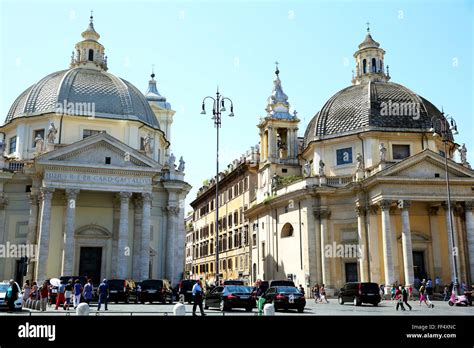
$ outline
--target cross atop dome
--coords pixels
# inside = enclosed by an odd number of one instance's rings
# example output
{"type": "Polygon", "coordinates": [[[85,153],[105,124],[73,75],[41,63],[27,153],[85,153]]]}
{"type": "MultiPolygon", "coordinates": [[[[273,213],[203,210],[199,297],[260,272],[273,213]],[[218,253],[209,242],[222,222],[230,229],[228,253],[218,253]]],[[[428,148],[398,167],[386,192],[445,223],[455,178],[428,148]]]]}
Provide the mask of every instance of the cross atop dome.
{"type": "Polygon", "coordinates": [[[102,70],[107,70],[107,58],[104,52],[105,50],[103,45],[98,42],[100,35],[95,30],[93,22],[93,11],[91,10],[88,27],[81,34],[84,40],[79,42],[75,45],[75,49],[72,54],[70,66],[71,68],[78,67],[85,67],[102,70]]]}

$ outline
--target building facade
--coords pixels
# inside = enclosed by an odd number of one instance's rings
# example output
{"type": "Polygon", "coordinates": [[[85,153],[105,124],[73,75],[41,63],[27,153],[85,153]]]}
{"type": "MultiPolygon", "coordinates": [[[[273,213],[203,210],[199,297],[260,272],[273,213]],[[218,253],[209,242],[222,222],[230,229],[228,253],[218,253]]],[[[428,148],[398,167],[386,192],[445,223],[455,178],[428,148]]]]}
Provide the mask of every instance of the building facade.
{"type": "Polygon", "coordinates": [[[278,69],[273,92],[268,101],[267,114],[259,124],[261,143],[256,201],[245,213],[256,242],[252,249],[252,279],[292,279],[308,289],[316,283],[325,284],[330,293],[335,293],[347,281],[370,281],[389,286],[395,283],[414,284],[417,279],[440,277],[445,285],[455,278],[453,251],[456,255],[457,274],[460,281],[474,281],[474,244],[473,195],[474,173],[463,155],[459,164],[454,159],[455,152],[460,148],[449,130],[446,153],[441,137],[433,135],[433,130],[440,134],[439,123],[445,116],[432,103],[402,85],[391,82],[388,68],[384,63],[385,52],[368,32],[355,54],[356,66],[351,85],[332,96],[310,122],[300,143],[296,135],[299,120],[289,110],[288,97],[283,93],[278,69]],[[448,164],[453,212],[452,216],[455,248],[449,226],[445,169],[445,155],[448,164]]]}
{"type": "Polygon", "coordinates": [[[153,73],[147,91],[144,95],[132,84],[108,72],[105,48],[101,45],[91,17],[89,25],[82,34],[83,40],[76,44],[68,69],[52,73],[27,89],[15,100],[0,131],[4,135],[0,160],[0,243],[37,246],[36,253],[27,259],[0,258],[0,279],[16,278],[20,282],[23,274],[29,279],[40,281],[54,276],[85,275],[97,282],[103,278],[132,278],[138,280],[153,278],[167,278],[176,283],[181,278],[184,264],[184,198],[191,188],[184,180],[184,161],[176,162],[175,156],[170,153],[171,125],[175,113],[164,97],[159,94],[153,73]]]}
{"type": "MultiPolygon", "coordinates": [[[[258,147],[254,147],[239,159],[230,164],[225,171],[220,173],[219,186],[219,228],[218,232],[219,268],[220,279],[238,279],[250,282],[250,276],[251,250],[249,236],[249,222],[244,216],[244,212],[250,207],[250,203],[255,200],[257,177],[256,172],[259,160],[258,147]]],[[[205,183],[198,191],[197,198],[190,204],[193,208],[192,263],[191,277],[197,279],[201,278],[210,283],[215,282],[215,262],[216,258],[215,249],[216,234],[215,229],[215,211],[216,207],[215,196],[215,177],[205,183]]]]}

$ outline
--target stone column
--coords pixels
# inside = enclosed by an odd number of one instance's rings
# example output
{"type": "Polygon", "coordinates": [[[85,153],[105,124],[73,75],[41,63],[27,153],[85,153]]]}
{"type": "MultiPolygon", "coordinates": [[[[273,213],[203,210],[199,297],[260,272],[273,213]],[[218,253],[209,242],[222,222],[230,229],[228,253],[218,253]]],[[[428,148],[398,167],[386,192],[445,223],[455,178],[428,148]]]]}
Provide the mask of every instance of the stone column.
{"type": "Polygon", "coordinates": [[[272,126],[269,126],[268,129],[268,157],[270,161],[274,160],[277,156],[276,143],[276,135],[274,130],[272,126]]]}
{"type": "MultiPolygon", "coordinates": [[[[455,275],[455,271],[453,255],[453,237],[451,231],[451,225],[454,230],[454,223],[452,213],[452,211],[450,216],[449,212],[447,202],[443,202],[442,205],[445,211],[446,228],[448,243],[447,252],[448,250],[448,263],[449,261],[451,279],[448,281],[454,281],[456,277],[455,275]]],[[[452,202],[451,204],[451,208],[453,208],[454,204],[452,202]]]]}
{"type": "Polygon", "coordinates": [[[166,252],[165,273],[165,277],[171,280],[176,277],[177,267],[176,262],[176,256],[177,248],[182,247],[181,245],[176,245],[176,235],[178,228],[178,221],[179,207],[177,206],[171,205],[166,208],[167,212],[167,228],[166,235],[167,233],[166,244],[166,252]]]}
{"type": "Polygon", "coordinates": [[[40,199],[41,203],[40,218],[39,226],[38,251],[36,267],[36,280],[39,285],[47,278],[47,267],[50,232],[51,212],[52,200],[54,189],[42,187],[41,190],[40,199]]]}
{"type": "MultiPolygon", "coordinates": [[[[29,217],[28,226],[27,245],[32,245],[36,244],[36,240],[37,236],[36,236],[38,221],[38,194],[30,193],[30,213],[29,217]]],[[[34,264],[37,260],[36,259],[32,260],[30,259],[28,262],[27,274],[26,279],[30,279],[30,282],[34,280],[34,264]]]]}
{"type": "Polygon", "coordinates": [[[320,210],[314,210],[315,220],[315,244],[313,247],[309,245],[309,249],[315,248],[315,254],[316,276],[316,283],[320,284],[323,282],[322,279],[322,253],[323,249],[321,245],[321,217],[319,211],[320,210]]]}
{"type": "Polygon", "coordinates": [[[142,220],[141,233],[142,231],[141,240],[140,265],[140,279],[149,279],[150,275],[149,273],[150,253],[150,231],[151,209],[151,201],[152,197],[151,193],[142,193],[143,203],[143,209],[142,220]]]}
{"type": "Polygon", "coordinates": [[[142,280],[145,278],[140,278],[140,268],[141,250],[142,230],[143,216],[142,212],[143,208],[143,202],[142,197],[136,197],[134,201],[134,223],[133,240],[132,275],[133,279],[139,280],[138,279],[142,280]]]}
{"type": "Polygon", "coordinates": [[[414,281],[413,258],[412,245],[410,224],[409,215],[409,208],[412,202],[405,200],[401,200],[397,203],[400,210],[401,208],[402,228],[402,247],[403,255],[404,273],[405,285],[413,285],[414,281]]]}
{"type": "Polygon", "coordinates": [[[112,277],[117,278],[117,270],[118,250],[118,238],[120,219],[120,198],[118,194],[113,196],[113,216],[112,239],[112,260],[111,269],[112,277]]]}
{"type": "Polygon", "coordinates": [[[369,234],[368,241],[369,255],[369,259],[370,281],[375,282],[379,284],[382,282],[381,277],[380,265],[379,240],[378,217],[377,213],[379,208],[378,205],[368,205],[368,228],[369,234]]]}
{"type": "Polygon", "coordinates": [[[321,243],[321,257],[322,281],[326,288],[330,288],[332,284],[330,270],[330,260],[325,254],[325,248],[328,243],[329,238],[328,233],[328,218],[330,215],[330,210],[324,208],[319,211],[320,217],[320,221],[321,243]]]}
{"type": "Polygon", "coordinates": [[[474,216],[473,212],[474,208],[474,201],[465,201],[465,212],[466,230],[468,249],[468,255],[470,275],[470,283],[474,283],[474,216]]]}
{"type": "Polygon", "coordinates": [[[128,228],[129,223],[128,219],[129,211],[129,200],[132,194],[129,192],[120,192],[120,220],[119,225],[118,244],[117,267],[117,277],[120,279],[125,279],[127,276],[127,267],[128,263],[126,251],[126,248],[128,248],[128,228]]]}
{"type": "Polygon", "coordinates": [[[73,275],[74,246],[75,217],[76,207],[76,200],[79,190],[75,189],[66,189],[66,215],[65,220],[64,241],[62,257],[62,268],[61,275],[73,275]]]}
{"type": "Polygon", "coordinates": [[[465,244],[462,232],[464,227],[463,224],[462,219],[465,215],[464,207],[457,203],[453,211],[454,219],[453,221],[454,225],[454,235],[456,243],[457,255],[456,254],[457,268],[457,273],[459,282],[466,282],[467,278],[467,268],[465,250],[465,244]]]}
{"type": "Polygon", "coordinates": [[[392,255],[392,245],[391,224],[390,211],[391,201],[387,200],[381,200],[380,205],[382,212],[382,228],[383,250],[384,263],[385,279],[385,289],[387,294],[390,290],[390,289],[394,282],[394,269],[392,255]]]}
{"type": "Polygon", "coordinates": [[[358,218],[358,240],[359,248],[358,253],[359,251],[358,259],[360,274],[360,281],[365,282],[369,282],[368,271],[367,248],[367,243],[365,230],[366,226],[366,219],[365,215],[367,210],[361,206],[357,206],[356,211],[358,218]]]}
{"type": "Polygon", "coordinates": [[[442,272],[441,254],[440,237],[438,216],[439,206],[429,206],[428,209],[429,220],[431,237],[432,245],[433,258],[434,272],[434,276],[441,276],[442,272]]]}

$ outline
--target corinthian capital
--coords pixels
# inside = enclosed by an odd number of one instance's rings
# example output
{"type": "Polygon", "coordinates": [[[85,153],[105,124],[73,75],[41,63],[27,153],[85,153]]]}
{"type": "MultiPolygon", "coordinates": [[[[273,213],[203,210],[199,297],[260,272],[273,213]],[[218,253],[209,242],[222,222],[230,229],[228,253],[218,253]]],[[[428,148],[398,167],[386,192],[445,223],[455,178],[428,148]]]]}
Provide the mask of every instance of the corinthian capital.
{"type": "Polygon", "coordinates": [[[407,200],[398,200],[397,205],[399,209],[404,210],[408,210],[411,205],[411,201],[407,200]]]}
{"type": "Polygon", "coordinates": [[[465,201],[465,207],[466,211],[473,211],[474,209],[474,201],[465,201]]]}
{"type": "Polygon", "coordinates": [[[390,210],[390,209],[392,202],[391,200],[383,199],[385,200],[381,200],[379,203],[382,210],[383,211],[385,211],[390,210]]]}

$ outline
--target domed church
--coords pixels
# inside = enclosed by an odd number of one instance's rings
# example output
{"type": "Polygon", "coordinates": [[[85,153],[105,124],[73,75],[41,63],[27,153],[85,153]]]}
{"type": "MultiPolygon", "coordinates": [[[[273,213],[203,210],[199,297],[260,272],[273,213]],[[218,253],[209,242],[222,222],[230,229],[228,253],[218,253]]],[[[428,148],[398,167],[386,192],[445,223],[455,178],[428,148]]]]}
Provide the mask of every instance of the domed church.
{"type": "Polygon", "coordinates": [[[441,121],[446,117],[431,102],[402,85],[392,82],[385,60],[385,52],[373,38],[368,28],[367,35],[354,54],[356,64],[351,85],[338,92],[328,100],[310,121],[301,139],[296,137],[299,121],[295,112],[291,114],[287,96],[283,91],[278,68],[272,96],[268,99],[267,114],[258,125],[261,140],[256,201],[245,213],[252,227],[252,279],[291,279],[309,289],[316,284],[325,284],[329,294],[337,293],[344,283],[352,281],[375,282],[379,284],[414,284],[418,279],[439,277],[444,285],[457,277],[461,281],[474,281],[474,172],[466,161],[465,148],[455,142],[456,125],[452,124],[445,134],[446,150],[441,135],[441,121]],[[454,241],[451,234],[446,183],[445,156],[449,173],[454,241]],[[461,164],[453,161],[457,150],[461,152],[461,164]]]}
{"type": "Polygon", "coordinates": [[[25,279],[40,281],[58,276],[88,276],[96,283],[103,278],[135,279],[166,278],[175,283],[181,278],[184,261],[184,200],[191,187],[184,180],[185,163],[181,156],[179,162],[170,150],[171,128],[175,112],[157,89],[155,75],[151,75],[147,92],[143,94],[133,84],[108,72],[107,59],[91,16],[89,24],[73,51],[68,69],[51,73],[22,92],[12,105],[0,130],[3,135],[0,180],[0,239],[6,247],[5,253],[24,248],[24,255],[0,258],[0,279],[14,278],[18,281],[25,279]]]}

